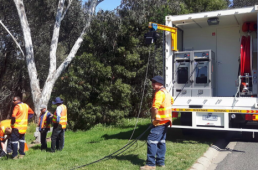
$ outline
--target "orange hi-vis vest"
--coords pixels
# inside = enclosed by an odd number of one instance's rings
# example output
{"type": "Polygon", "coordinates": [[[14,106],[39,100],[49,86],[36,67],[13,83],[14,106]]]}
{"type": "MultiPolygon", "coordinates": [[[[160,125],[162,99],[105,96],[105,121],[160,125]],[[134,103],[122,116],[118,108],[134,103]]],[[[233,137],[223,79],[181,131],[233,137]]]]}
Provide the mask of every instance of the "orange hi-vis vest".
{"type": "Polygon", "coordinates": [[[10,129],[11,125],[11,119],[6,119],[8,120],[1,121],[0,124],[0,141],[3,141],[4,139],[5,133],[5,129],[9,127],[10,129]]]}
{"type": "Polygon", "coordinates": [[[170,127],[172,124],[172,110],[171,105],[172,107],[171,102],[171,95],[165,90],[167,89],[161,89],[165,94],[165,98],[158,110],[158,113],[156,115],[155,120],[159,121],[158,125],[161,125],[167,123],[169,121],[170,123],[170,127]]]}
{"type": "MultiPolygon", "coordinates": [[[[67,124],[67,107],[65,105],[61,104],[60,106],[62,107],[62,110],[60,119],[59,124],[63,125],[62,126],[62,129],[65,129],[67,124]]],[[[57,120],[57,114],[55,110],[54,115],[52,121],[54,123],[58,123],[57,120]]]]}
{"type": "Polygon", "coordinates": [[[19,107],[19,111],[15,117],[15,123],[10,126],[13,128],[19,129],[18,130],[20,135],[21,134],[25,134],[27,129],[28,119],[28,113],[29,107],[28,105],[24,103],[20,103],[15,106],[16,107],[18,106],[19,107]]]}
{"type": "MultiPolygon", "coordinates": [[[[51,123],[47,124],[47,115],[48,111],[47,110],[44,114],[43,119],[41,125],[41,129],[46,128],[50,128],[50,124],[51,123]]],[[[38,126],[40,126],[41,118],[41,116],[39,116],[38,126]]]]}

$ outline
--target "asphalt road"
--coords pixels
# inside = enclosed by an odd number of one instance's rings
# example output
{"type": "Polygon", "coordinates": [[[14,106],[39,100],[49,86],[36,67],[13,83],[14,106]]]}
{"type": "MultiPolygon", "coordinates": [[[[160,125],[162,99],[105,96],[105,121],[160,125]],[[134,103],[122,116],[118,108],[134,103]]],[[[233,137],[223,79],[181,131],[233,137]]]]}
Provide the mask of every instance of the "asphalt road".
{"type": "Polygon", "coordinates": [[[242,136],[240,133],[234,133],[236,134],[231,134],[231,139],[229,139],[229,145],[226,146],[232,145],[234,147],[230,148],[226,147],[220,151],[220,152],[217,157],[219,158],[216,158],[221,160],[217,162],[217,165],[216,170],[257,170],[258,168],[258,144],[257,139],[258,135],[253,139],[251,134],[249,134],[249,138],[245,138],[244,142],[242,136]]]}

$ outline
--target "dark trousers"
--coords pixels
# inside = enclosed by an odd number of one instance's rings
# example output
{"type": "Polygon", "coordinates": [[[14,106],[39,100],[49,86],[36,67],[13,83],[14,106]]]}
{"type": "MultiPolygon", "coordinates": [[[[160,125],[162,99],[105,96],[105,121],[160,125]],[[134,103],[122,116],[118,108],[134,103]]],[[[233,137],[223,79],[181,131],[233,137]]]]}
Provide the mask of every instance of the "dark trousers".
{"type": "MultiPolygon", "coordinates": [[[[12,153],[11,141],[12,140],[8,139],[7,144],[7,149],[6,149],[7,153],[12,153]]],[[[5,148],[1,148],[2,152],[3,150],[4,152],[5,148]]]]}
{"type": "Polygon", "coordinates": [[[8,139],[7,144],[7,153],[12,153],[11,140],[12,139],[8,139]]]}
{"type": "Polygon", "coordinates": [[[19,145],[19,154],[21,155],[25,155],[24,151],[25,139],[25,134],[19,134],[18,129],[14,128],[12,130],[11,137],[11,141],[12,151],[13,149],[12,157],[14,157],[18,155],[18,143],[19,145]]]}
{"type": "Polygon", "coordinates": [[[46,139],[47,133],[48,131],[46,129],[42,129],[40,132],[41,137],[40,135],[41,143],[41,150],[46,150],[47,148],[47,143],[46,139]]]}
{"type": "Polygon", "coordinates": [[[165,142],[167,130],[168,124],[164,124],[166,125],[157,126],[153,126],[151,129],[147,139],[147,147],[148,145],[147,152],[147,158],[146,165],[152,166],[161,165],[165,165],[165,160],[166,144],[165,142]]]}
{"type": "Polygon", "coordinates": [[[62,126],[59,124],[54,124],[51,138],[51,152],[55,152],[56,148],[58,150],[62,150],[64,146],[64,137],[65,129],[62,129],[62,126]]]}

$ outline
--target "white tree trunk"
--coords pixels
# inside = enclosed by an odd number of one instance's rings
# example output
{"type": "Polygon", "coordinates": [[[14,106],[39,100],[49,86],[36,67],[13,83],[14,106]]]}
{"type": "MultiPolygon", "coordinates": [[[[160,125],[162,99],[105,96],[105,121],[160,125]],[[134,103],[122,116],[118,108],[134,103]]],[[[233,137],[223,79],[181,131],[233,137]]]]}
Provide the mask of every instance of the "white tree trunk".
{"type": "Polygon", "coordinates": [[[35,109],[36,112],[38,108],[35,107],[38,105],[41,92],[40,90],[38,77],[37,70],[35,65],[34,56],[33,46],[32,41],[31,34],[27,18],[24,5],[23,2],[23,0],[14,0],[18,13],[21,25],[24,38],[26,54],[26,62],[30,80],[30,82],[32,97],[35,109]]]}
{"type": "Polygon", "coordinates": [[[29,74],[31,90],[32,95],[33,99],[35,112],[38,117],[40,113],[39,108],[41,104],[47,105],[49,101],[54,85],[56,81],[64,70],[65,70],[75,56],[83,41],[83,37],[90,25],[93,14],[94,15],[96,7],[99,3],[104,0],[90,0],[91,2],[88,13],[89,13],[89,17],[87,22],[80,35],[74,45],[72,49],[67,57],[60,66],[56,70],[56,54],[60,30],[61,22],[72,2],[72,0],[70,0],[66,10],[63,12],[65,0],[59,0],[53,34],[51,43],[50,52],[50,66],[48,76],[46,80],[43,88],[41,93],[39,82],[37,75],[37,71],[35,65],[33,47],[30,30],[24,7],[23,0],[14,0],[19,16],[21,24],[24,37],[26,52],[26,59],[27,67],[29,74]]]}

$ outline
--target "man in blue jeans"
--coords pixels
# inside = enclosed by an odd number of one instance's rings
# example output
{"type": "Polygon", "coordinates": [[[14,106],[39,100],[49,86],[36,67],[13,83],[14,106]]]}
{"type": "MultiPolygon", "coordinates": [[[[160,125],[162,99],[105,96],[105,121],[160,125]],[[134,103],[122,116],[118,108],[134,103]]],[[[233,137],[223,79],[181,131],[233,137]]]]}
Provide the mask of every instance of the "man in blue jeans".
{"type": "Polygon", "coordinates": [[[155,95],[153,100],[153,104],[151,110],[152,127],[150,131],[150,133],[147,139],[147,158],[146,165],[141,167],[140,166],[140,170],[149,170],[156,169],[156,166],[165,167],[165,160],[166,144],[165,142],[167,130],[168,125],[172,126],[172,111],[171,107],[173,103],[174,100],[164,87],[164,79],[160,76],[155,76],[152,80],[152,86],[155,91],[155,95]]]}

